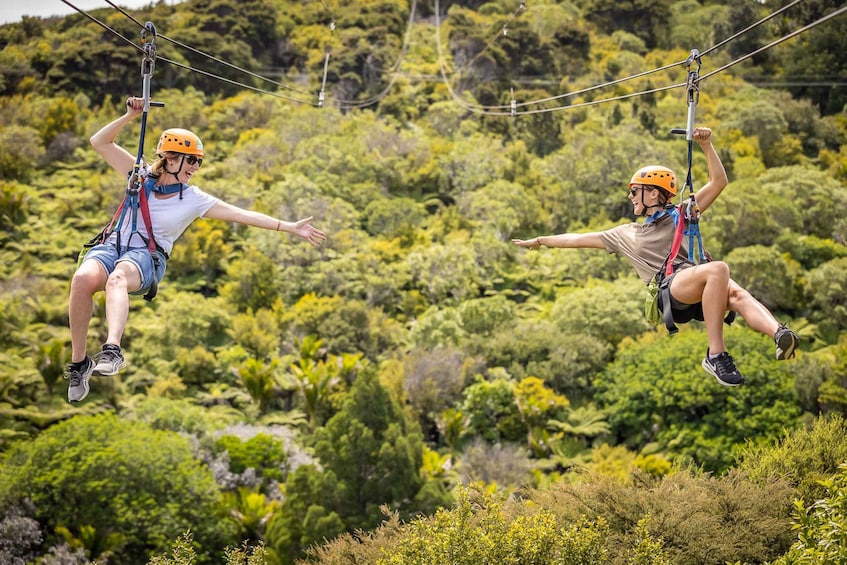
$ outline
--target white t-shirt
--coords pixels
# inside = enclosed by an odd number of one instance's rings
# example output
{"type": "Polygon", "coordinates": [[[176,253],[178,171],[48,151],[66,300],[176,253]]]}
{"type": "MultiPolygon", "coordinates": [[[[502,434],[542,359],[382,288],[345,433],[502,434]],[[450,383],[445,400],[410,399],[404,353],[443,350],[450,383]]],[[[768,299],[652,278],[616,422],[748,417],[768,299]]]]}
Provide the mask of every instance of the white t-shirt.
{"type": "MultiPolygon", "coordinates": [[[[160,198],[156,193],[151,193],[148,199],[148,203],[155,242],[170,256],[174,243],[195,219],[201,217],[212,207],[221,200],[205,192],[192,184],[182,191],[182,200],[179,193],[160,198]]],[[[131,222],[131,212],[127,211],[121,230],[121,246],[126,247],[129,243],[130,236],[132,231],[131,222]]],[[[149,234],[140,207],[137,214],[137,231],[146,238],[149,234]]],[[[136,234],[131,241],[133,247],[140,247],[144,244],[136,234]]],[[[108,241],[114,244],[117,240],[117,234],[113,233],[108,241]]]]}

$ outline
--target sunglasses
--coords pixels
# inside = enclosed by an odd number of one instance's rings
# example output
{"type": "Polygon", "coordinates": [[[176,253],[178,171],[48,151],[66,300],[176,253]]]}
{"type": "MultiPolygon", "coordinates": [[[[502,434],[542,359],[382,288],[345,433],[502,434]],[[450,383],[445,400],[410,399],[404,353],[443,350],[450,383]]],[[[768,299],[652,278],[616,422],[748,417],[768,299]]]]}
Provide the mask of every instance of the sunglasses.
{"type": "Polygon", "coordinates": [[[202,165],[203,159],[192,155],[188,155],[184,157],[185,161],[190,165],[195,165],[196,163],[198,167],[202,165]]]}
{"type": "Polygon", "coordinates": [[[656,187],[646,186],[641,186],[637,187],[629,188],[628,192],[630,196],[635,196],[638,191],[650,190],[654,190],[655,188],[656,187]]]}

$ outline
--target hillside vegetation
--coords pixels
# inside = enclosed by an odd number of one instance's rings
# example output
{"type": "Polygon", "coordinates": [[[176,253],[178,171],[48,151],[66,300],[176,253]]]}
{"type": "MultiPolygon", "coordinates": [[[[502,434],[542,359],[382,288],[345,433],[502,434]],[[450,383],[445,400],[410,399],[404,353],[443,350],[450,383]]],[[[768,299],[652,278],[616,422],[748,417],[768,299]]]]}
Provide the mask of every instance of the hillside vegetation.
{"type": "MultiPolygon", "coordinates": [[[[109,7],[61,18],[32,18],[0,27],[0,492],[0,562],[49,564],[292,563],[476,564],[844,563],[847,426],[847,153],[845,19],[838,1],[577,0],[468,2],[189,0],[128,13],[109,7]],[[129,366],[114,378],[91,378],[91,394],[82,404],[68,404],[63,373],[71,355],[66,301],[79,250],[115,213],[127,184],[89,146],[88,137],[122,112],[126,96],[141,94],[140,26],[149,21],[158,29],[152,97],[166,105],[151,109],[143,152],[152,159],[158,134],[167,127],[189,127],[204,140],[206,158],[195,180],[202,189],[234,204],[292,221],[312,215],[329,240],[318,249],[278,233],[199,219],[178,242],[155,301],[132,300],[123,346],[129,366]],[[695,124],[709,127],[731,182],[701,221],[706,248],[803,340],[795,360],[775,362],[773,341],[737,321],[726,329],[727,343],[746,378],[745,386],[724,389],[699,367],[708,342],[702,323],[687,324],[673,338],[644,320],[644,286],[627,263],[600,250],[520,249],[510,239],[603,229],[634,219],[625,192],[634,169],[660,162],[687,176],[687,142],[669,131],[687,125],[687,60],[695,48],[702,54],[695,124]]],[[[106,337],[103,296],[96,296],[89,351],[98,351],[106,337]]],[[[707,180],[705,158],[695,146],[691,173],[697,189],[707,180]]],[[[132,153],[138,151],[139,122],[117,140],[132,153]]]]}

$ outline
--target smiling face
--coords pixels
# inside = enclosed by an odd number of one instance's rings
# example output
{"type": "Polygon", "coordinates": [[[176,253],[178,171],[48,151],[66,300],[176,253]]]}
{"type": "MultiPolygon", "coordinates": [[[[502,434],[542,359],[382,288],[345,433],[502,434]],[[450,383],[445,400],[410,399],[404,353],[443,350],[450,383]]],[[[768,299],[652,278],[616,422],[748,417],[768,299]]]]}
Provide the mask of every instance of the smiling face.
{"type": "MultiPolygon", "coordinates": [[[[189,183],[190,179],[202,165],[203,159],[196,156],[173,152],[166,152],[163,156],[165,160],[165,165],[164,172],[176,179],[176,182],[185,183],[189,183]]],[[[170,184],[167,180],[163,184],[170,184]]]]}
{"type": "Polygon", "coordinates": [[[634,208],[634,212],[636,216],[644,215],[647,211],[660,205],[659,202],[659,190],[653,186],[638,184],[632,184],[629,188],[628,198],[632,203],[634,208]]]}

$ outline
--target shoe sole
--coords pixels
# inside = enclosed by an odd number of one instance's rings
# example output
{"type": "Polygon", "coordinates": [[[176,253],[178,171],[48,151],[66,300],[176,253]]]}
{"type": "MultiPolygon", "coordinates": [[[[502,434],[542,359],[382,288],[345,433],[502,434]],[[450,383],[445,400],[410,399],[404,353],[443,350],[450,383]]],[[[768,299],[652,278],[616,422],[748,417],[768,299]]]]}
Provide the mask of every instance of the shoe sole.
{"type": "Polygon", "coordinates": [[[741,385],[744,381],[737,383],[729,383],[724,381],[720,379],[716,373],[712,368],[707,362],[705,357],[701,363],[704,370],[715,378],[720,385],[728,387],[733,387],[741,385]]]}
{"type": "Polygon", "coordinates": [[[113,376],[117,374],[120,370],[127,366],[125,361],[120,364],[117,368],[113,369],[110,367],[105,369],[101,369],[97,367],[94,368],[92,374],[98,376],[113,376]]]}
{"type": "Polygon", "coordinates": [[[799,339],[795,339],[793,335],[787,332],[786,332],[777,343],[776,360],[784,360],[793,358],[795,355],[796,348],[799,343],[799,339]]]}

